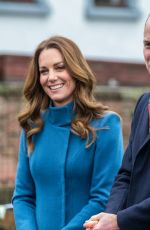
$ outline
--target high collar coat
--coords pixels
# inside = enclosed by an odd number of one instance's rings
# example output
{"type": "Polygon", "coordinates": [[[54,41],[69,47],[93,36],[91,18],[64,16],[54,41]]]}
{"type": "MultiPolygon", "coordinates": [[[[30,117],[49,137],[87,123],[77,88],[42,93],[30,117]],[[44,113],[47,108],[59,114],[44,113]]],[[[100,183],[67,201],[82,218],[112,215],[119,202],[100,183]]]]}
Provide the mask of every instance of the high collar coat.
{"type": "Polygon", "coordinates": [[[43,130],[34,136],[33,139],[35,145],[33,151],[28,158],[27,152],[26,137],[25,132],[22,132],[20,143],[19,156],[15,189],[13,199],[14,211],[16,226],[16,230],[83,230],[83,223],[92,215],[100,211],[104,211],[113,182],[121,163],[123,146],[122,143],[122,133],[120,117],[116,113],[108,112],[101,118],[95,120],[92,124],[96,128],[105,128],[97,131],[97,137],[95,142],[89,149],[85,148],[86,141],[79,136],[71,132],[71,123],[73,115],[73,104],[69,104],[63,107],[51,107],[43,114],[44,124],[43,130]]]}
{"type": "Polygon", "coordinates": [[[129,144],[125,153],[122,165],[115,182],[108,203],[106,212],[113,213],[117,214],[117,218],[120,230],[150,230],[150,144],[149,121],[149,117],[148,106],[150,102],[150,93],[146,93],[141,96],[137,103],[134,113],[132,122],[130,139],[129,144]]]}

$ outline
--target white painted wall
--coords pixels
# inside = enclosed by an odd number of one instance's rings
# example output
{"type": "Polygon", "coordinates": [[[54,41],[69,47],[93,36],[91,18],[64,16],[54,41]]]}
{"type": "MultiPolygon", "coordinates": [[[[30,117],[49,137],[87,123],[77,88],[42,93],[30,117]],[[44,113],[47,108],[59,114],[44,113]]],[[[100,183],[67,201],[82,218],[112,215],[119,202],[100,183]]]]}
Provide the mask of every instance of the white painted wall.
{"type": "Polygon", "coordinates": [[[86,58],[110,60],[115,59],[124,61],[143,62],[142,45],[144,23],[150,10],[150,0],[137,0],[141,13],[141,17],[137,21],[121,20],[90,20],[85,17],[85,0],[45,0],[51,7],[51,13],[46,17],[33,17],[0,15],[0,54],[16,54],[31,55],[39,42],[49,36],[57,34],[67,36],[72,39],[77,43],[84,54],[86,58]]]}

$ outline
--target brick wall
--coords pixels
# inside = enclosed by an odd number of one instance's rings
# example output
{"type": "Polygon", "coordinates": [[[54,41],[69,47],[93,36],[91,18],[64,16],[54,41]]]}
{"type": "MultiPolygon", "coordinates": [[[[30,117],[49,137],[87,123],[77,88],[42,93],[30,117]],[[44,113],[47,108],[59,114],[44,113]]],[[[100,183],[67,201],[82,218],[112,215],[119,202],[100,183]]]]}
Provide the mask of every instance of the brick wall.
{"type": "Polygon", "coordinates": [[[0,80],[3,81],[23,81],[25,78],[27,71],[28,66],[31,59],[32,58],[27,56],[9,55],[0,55],[0,80]]]}
{"type": "MultiPolygon", "coordinates": [[[[97,61],[91,60],[87,60],[92,69],[95,74],[96,75],[98,84],[104,85],[108,85],[109,84],[113,81],[115,80],[119,85],[134,86],[147,86],[148,83],[149,85],[149,77],[144,64],[130,63],[125,63],[117,61],[107,61],[101,60],[97,61]]],[[[0,55],[0,80],[3,81],[20,81],[24,80],[26,75],[28,66],[31,59],[32,58],[28,56],[8,55],[0,55]]]]}
{"type": "Polygon", "coordinates": [[[148,83],[149,85],[150,78],[145,67],[145,64],[129,63],[118,62],[112,61],[98,61],[88,60],[88,62],[94,72],[97,77],[98,84],[103,85],[111,84],[111,81],[115,80],[116,81],[118,85],[125,86],[147,86],[148,83]]]}

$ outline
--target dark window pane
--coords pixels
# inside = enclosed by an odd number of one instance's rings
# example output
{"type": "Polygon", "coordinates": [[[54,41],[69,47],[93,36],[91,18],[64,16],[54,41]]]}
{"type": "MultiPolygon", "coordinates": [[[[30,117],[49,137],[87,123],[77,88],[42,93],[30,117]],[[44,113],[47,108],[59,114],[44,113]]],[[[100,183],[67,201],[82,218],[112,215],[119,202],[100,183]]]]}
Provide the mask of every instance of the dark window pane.
{"type": "Polygon", "coordinates": [[[103,6],[108,7],[106,6],[111,7],[109,6],[114,7],[128,7],[128,5],[127,0],[94,0],[96,6],[100,7],[103,6]]]}

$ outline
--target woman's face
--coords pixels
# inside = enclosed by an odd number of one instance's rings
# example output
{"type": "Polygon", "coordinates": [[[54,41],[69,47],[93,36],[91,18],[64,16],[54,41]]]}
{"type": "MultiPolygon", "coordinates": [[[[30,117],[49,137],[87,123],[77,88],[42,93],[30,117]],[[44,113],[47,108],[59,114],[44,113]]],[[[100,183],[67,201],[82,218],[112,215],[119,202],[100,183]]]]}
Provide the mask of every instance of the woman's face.
{"type": "Polygon", "coordinates": [[[73,99],[73,94],[76,86],[75,81],[69,73],[67,69],[66,68],[63,57],[57,48],[50,48],[42,51],[39,56],[39,65],[40,79],[40,83],[43,89],[53,102],[55,106],[62,106],[72,101],[73,99]]]}

